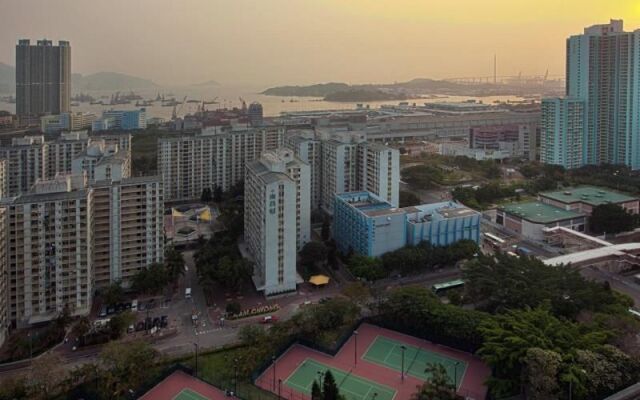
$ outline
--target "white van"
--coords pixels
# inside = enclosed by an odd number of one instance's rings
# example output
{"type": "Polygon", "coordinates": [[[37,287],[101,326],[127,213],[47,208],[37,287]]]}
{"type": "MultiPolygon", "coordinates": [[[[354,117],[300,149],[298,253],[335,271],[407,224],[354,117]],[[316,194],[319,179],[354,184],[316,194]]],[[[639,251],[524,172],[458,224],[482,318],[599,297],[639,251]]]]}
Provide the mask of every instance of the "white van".
{"type": "Polygon", "coordinates": [[[133,312],[137,312],[138,310],[138,300],[136,299],[135,298],[132,302],[131,307],[131,311],[133,312]]]}
{"type": "Polygon", "coordinates": [[[185,291],[185,299],[190,299],[191,297],[191,288],[186,288],[185,291]]]}

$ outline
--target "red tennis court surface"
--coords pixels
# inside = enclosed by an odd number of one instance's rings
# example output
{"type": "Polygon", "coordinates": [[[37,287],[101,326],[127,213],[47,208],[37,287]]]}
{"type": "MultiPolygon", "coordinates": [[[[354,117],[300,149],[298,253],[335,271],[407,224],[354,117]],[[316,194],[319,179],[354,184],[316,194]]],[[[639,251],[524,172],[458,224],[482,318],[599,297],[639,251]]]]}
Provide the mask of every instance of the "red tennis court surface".
{"type": "Polygon", "coordinates": [[[140,400],[171,400],[185,398],[197,399],[222,400],[228,400],[233,398],[226,396],[224,392],[188,374],[181,371],[176,371],[160,382],[140,398],[140,400]]]}
{"type": "Polygon", "coordinates": [[[469,399],[482,400],[486,397],[487,389],[484,383],[489,377],[491,372],[489,367],[478,358],[471,354],[433,343],[394,331],[382,328],[369,324],[362,324],[358,329],[357,340],[353,335],[343,346],[334,357],[301,345],[293,345],[275,361],[275,368],[272,364],[255,382],[257,386],[277,394],[279,390],[282,397],[289,400],[310,400],[309,396],[286,384],[287,380],[306,359],[311,359],[323,364],[348,372],[353,376],[357,376],[394,389],[396,394],[393,400],[408,400],[424,382],[414,376],[406,375],[403,382],[400,372],[380,364],[368,361],[362,358],[378,336],[399,341],[423,350],[466,362],[467,366],[465,373],[457,393],[469,399]]]}

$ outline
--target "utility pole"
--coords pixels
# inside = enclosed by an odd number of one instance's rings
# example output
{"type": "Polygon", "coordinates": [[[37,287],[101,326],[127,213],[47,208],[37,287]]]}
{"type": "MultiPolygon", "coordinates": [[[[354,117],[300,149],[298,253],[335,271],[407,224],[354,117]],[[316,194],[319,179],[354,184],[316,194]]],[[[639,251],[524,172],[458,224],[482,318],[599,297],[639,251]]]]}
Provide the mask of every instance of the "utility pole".
{"type": "Polygon", "coordinates": [[[357,330],[353,332],[354,336],[354,365],[357,365],[357,342],[358,332],[357,330]]]}
{"type": "Polygon", "coordinates": [[[401,381],[404,382],[404,363],[406,346],[402,344],[401,348],[402,352],[401,365],[401,381]]]}
{"type": "Polygon", "coordinates": [[[497,54],[494,54],[493,76],[494,84],[494,85],[497,84],[497,54]]]}
{"type": "Polygon", "coordinates": [[[193,342],[193,344],[195,348],[195,374],[197,378],[198,376],[198,350],[199,346],[198,343],[193,342]]]}

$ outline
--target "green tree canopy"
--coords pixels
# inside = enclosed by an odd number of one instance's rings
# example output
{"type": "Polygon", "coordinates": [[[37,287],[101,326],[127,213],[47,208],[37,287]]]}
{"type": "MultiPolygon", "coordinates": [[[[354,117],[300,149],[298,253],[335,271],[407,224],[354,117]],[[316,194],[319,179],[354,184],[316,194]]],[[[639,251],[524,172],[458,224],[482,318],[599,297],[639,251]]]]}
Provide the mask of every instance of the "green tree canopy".
{"type": "Polygon", "coordinates": [[[597,234],[609,233],[612,234],[629,231],[633,229],[637,224],[637,217],[630,214],[620,206],[616,204],[606,203],[597,206],[593,208],[591,216],[589,220],[589,226],[591,231],[597,234]]]}

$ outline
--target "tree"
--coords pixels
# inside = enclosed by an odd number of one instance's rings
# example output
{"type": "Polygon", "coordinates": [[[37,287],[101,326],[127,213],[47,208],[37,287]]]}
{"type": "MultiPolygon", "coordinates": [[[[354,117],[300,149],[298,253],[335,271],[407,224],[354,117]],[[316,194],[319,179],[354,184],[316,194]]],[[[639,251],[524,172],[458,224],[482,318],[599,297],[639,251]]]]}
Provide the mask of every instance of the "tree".
{"type": "Polygon", "coordinates": [[[125,396],[130,389],[137,388],[156,374],[157,368],[158,353],[147,343],[143,341],[135,341],[131,342],[111,342],[105,345],[99,356],[99,365],[100,371],[98,375],[100,379],[101,392],[107,394],[112,398],[120,398],[125,396]]]}
{"type": "Polygon", "coordinates": [[[558,397],[560,390],[558,382],[558,377],[562,362],[562,356],[553,350],[546,350],[538,348],[529,348],[523,360],[523,376],[524,388],[527,399],[536,400],[546,400],[558,397]]]}
{"type": "Polygon", "coordinates": [[[240,303],[236,302],[231,302],[227,304],[226,308],[226,312],[230,314],[238,314],[241,310],[242,309],[240,303]]]}
{"type": "Polygon", "coordinates": [[[204,188],[201,195],[201,200],[203,203],[207,203],[211,201],[212,200],[212,196],[211,189],[209,188],[204,188]]]}
{"type": "Polygon", "coordinates": [[[318,380],[314,380],[312,386],[311,395],[311,399],[314,400],[322,400],[323,396],[322,391],[317,381],[318,380]]]}
{"type": "Polygon", "coordinates": [[[127,311],[114,316],[110,319],[108,325],[109,334],[112,340],[119,339],[124,334],[129,326],[135,322],[135,316],[131,312],[127,311]]]}
{"type": "Polygon", "coordinates": [[[323,382],[323,400],[339,400],[339,391],[333,375],[330,370],[327,370],[324,375],[323,382]]]}
{"type": "Polygon", "coordinates": [[[27,379],[23,377],[6,377],[8,378],[3,378],[2,383],[0,386],[0,400],[25,400],[29,398],[29,387],[27,383],[27,379]]]}
{"type": "MultiPolygon", "coordinates": [[[[245,325],[240,328],[238,332],[238,338],[243,345],[248,346],[255,346],[265,342],[268,340],[268,335],[262,327],[258,325],[245,325]]],[[[227,313],[228,311],[229,305],[234,303],[230,303],[227,307],[227,313]]]]}
{"type": "Polygon", "coordinates": [[[323,242],[312,241],[305,244],[299,253],[302,265],[310,266],[314,265],[323,264],[326,262],[328,252],[327,248],[323,242]]]}
{"type": "Polygon", "coordinates": [[[119,282],[113,282],[104,290],[103,294],[103,298],[105,305],[112,306],[123,301],[125,296],[124,294],[124,290],[119,282]]]}
{"type": "Polygon", "coordinates": [[[330,239],[330,218],[326,216],[325,216],[322,223],[321,236],[322,240],[326,242],[330,239]]]}
{"type": "Polygon", "coordinates": [[[213,194],[213,201],[217,203],[218,203],[222,202],[223,198],[223,192],[221,187],[217,185],[214,187],[213,194]]]}
{"type": "Polygon", "coordinates": [[[589,222],[591,231],[597,234],[607,233],[614,234],[629,231],[633,229],[635,224],[635,218],[619,205],[610,203],[605,203],[594,207],[589,222]]]}
{"type": "Polygon", "coordinates": [[[173,246],[169,246],[165,252],[165,265],[167,269],[168,277],[171,282],[177,282],[178,278],[184,275],[185,271],[185,263],[182,254],[178,251],[173,246]]]}
{"type": "Polygon", "coordinates": [[[91,322],[88,317],[84,316],[82,316],[77,322],[74,326],[72,332],[76,337],[79,337],[83,336],[88,333],[91,329],[91,322]]]}
{"type": "Polygon", "coordinates": [[[62,366],[62,359],[57,354],[50,352],[42,355],[33,362],[33,366],[31,374],[31,384],[33,392],[38,398],[45,399],[52,398],[56,391],[57,386],[61,383],[65,376],[65,372],[62,366]]]}
{"type": "Polygon", "coordinates": [[[419,387],[419,391],[411,396],[411,400],[457,400],[463,398],[456,394],[456,389],[444,366],[440,364],[428,364],[425,372],[430,376],[429,380],[419,387]]]}
{"type": "Polygon", "coordinates": [[[387,277],[388,273],[383,267],[382,259],[358,255],[354,255],[349,258],[348,265],[349,270],[357,277],[365,279],[369,281],[373,281],[387,277]]]}
{"type": "Polygon", "coordinates": [[[342,289],[342,294],[349,298],[352,301],[357,304],[362,305],[371,297],[371,292],[368,286],[361,282],[352,282],[342,289]]]}
{"type": "Polygon", "coordinates": [[[417,195],[412,192],[400,190],[399,195],[399,207],[401,208],[413,206],[422,204],[420,199],[417,195]]]}

